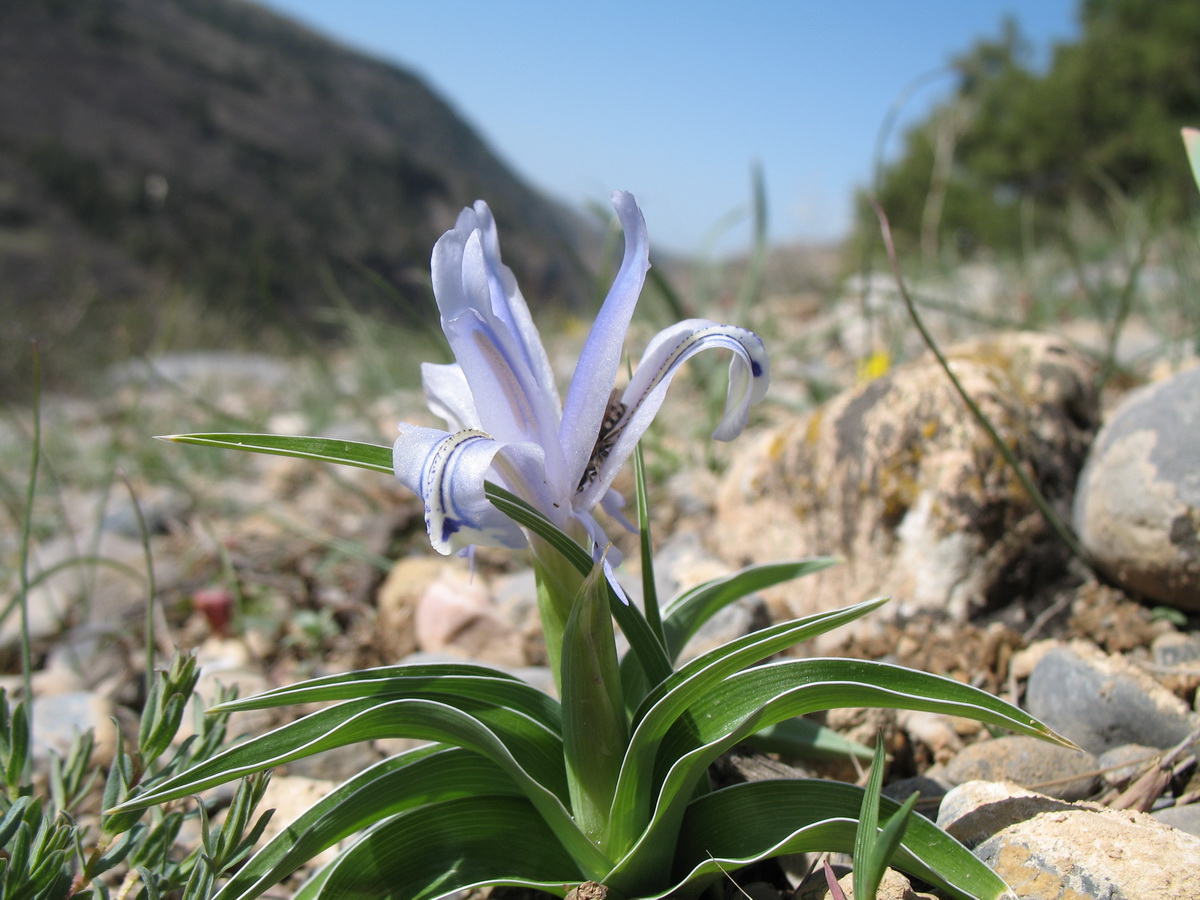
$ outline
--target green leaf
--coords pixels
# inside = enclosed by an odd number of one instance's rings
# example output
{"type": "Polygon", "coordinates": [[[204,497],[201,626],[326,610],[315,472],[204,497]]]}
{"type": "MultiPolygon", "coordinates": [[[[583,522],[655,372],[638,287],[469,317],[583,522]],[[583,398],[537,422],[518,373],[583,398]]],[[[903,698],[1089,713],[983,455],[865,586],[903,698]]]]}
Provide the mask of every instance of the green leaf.
{"type": "Polygon", "coordinates": [[[7,847],[9,843],[24,820],[29,807],[34,801],[32,797],[25,795],[16,798],[0,820],[0,847],[7,847]]]}
{"type": "Polygon", "coordinates": [[[882,598],[842,609],[822,613],[768,627],[723,645],[691,661],[664,681],[648,695],[634,717],[635,729],[625,756],[610,818],[610,846],[620,848],[631,843],[647,824],[651,815],[653,767],[660,754],[661,741],[671,726],[687,713],[692,704],[734,672],[792,646],[861,617],[884,603],[882,598]]]}
{"type": "Polygon", "coordinates": [[[271,708],[288,705],[366,698],[382,699],[463,697],[496,705],[520,712],[555,732],[561,728],[561,710],[558,701],[512,675],[482,666],[452,663],[436,663],[424,665],[390,666],[334,674],[269,690],[252,696],[217,704],[210,712],[231,712],[271,708]]]}
{"type": "MultiPolygon", "coordinates": [[[[1069,746],[1068,742],[1021,710],[979,689],[945,678],[878,662],[837,659],[803,659],[774,662],[733,674],[689,703],[688,715],[673,722],[668,732],[657,744],[660,769],[653,774],[654,783],[661,784],[651,821],[618,867],[623,877],[642,878],[672,839],[695,784],[719,754],[768,724],[830,708],[867,707],[911,709],[963,716],[1069,746]]],[[[634,801],[634,796],[618,793],[618,803],[634,801]]],[[[630,749],[639,737],[636,731],[630,749]]]]}
{"type": "MultiPolygon", "coordinates": [[[[485,482],[485,491],[488,498],[499,510],[524,527],[528,528],[556,549],[585,578],[590,572],[593,564],[590,554],[559,529],[539,511],[514,494],[490,482],[485,482]]],[[[628,640],[632,651],[653,684],[659,683],[671,673],[672,667],[665,650],[642,614],[635,606],[626,603],[609,587],[609,608],[628,640]]]]}
{"type": "Polygon", "coordinates": [[[368,443],[302,436],[287,436],[264,434],[211,433],[195,433],[157,436],[158,440],[289,457],[300,458],[363,468],[394,475],[393,448],[368,443]]]}
{"type": "MultiPolygon", "coordinates": [[[[676,884],[667,890],[657,889],[656,897],[693,893],[731,870],[757,860],[785,853],[830,851],[851,852],[855,837],[855,820],[862,802],[863,789],[835,781],[786,779],[745,783],[724,788],[690,802],[679,835],[675,872],[676,884]]],[[[1008,890],[1002,879],[945,832],[921,816],[913,816],[892,864],[962,900],[997,900],[1008,890]]],[[[885,796],[881,800],[881,818],[889,823],[901,807],[885,796]]]]}
{"type": "Polygon", "coordinates": [[[257,807],[261,801],[270,780],[271,772],[267,771],[255,773],[242,780],[228,809],[217,836],[215,850],[212,854],[215,871],[220,874],[242,860],[263,832],[274,810],[265,811],[250,830],[246,830],[257,807]]]}
{"type": "MultiPolygon", "coordinates": [[[[876,852],[879,863],[879,872],[875,884],[881,882],[885,869],[892,864],[913,819],[915,808],[920,796],[920,792],[914,791],[909,796],[896,814],[892,815],[885,827],[880,831],[876,852]]],[[[878,889],[874,887],[870,900],[874,900],[874,891],[878,889]]]]}
{"type": "Polygon", "coordinates": [[[114,842],[106,848],[102,856],[94,860],[89,860],[88,873],[90,877],[94,878],[110,870],[121,862],[135,849],[138,842],[144,835],[145,826],[139,826],[118,836],[114,842]]]}
{"type": "Polygon", "coordinates": [[[7,747],[7,756],[4,773],[5,783],[11,788],[19,784],[24,778],[26,765],[29,759],[32,737],[29,720],[27,701],[22,699],[17,705],[11,716],[7,747]]]}
{"type": "Polygon", "coordinates": [[[806,718],[791,718],[764,728],[747,738],[747,742],[764,752],[778,754],[785,759],[815,760],[844,760],[854,757],[865,761],[872,757],[872,751],[860,743],[847,738],[835,730],[806,718]]]}
{"type": "Polygon", "coordinates": [[[879,809],[885,758],[882,734],[878,734],[873,762],[860,809],[853,853],[856,900],[874,900],[889,857],[885,854],[877,854],[879,809]]]}
{"type": "Polygon", "coordinates": [[[320,895],[346,900],[427,900],[474,887],[503,884],[532,888],[562,895],[567,887],[587,878],[575,867],[554,833],[529,802],[520,798],[483,796],[459,798],[402,813],[365,835],[331,866],[320,895]]]}
{"type": "Polygon", "coordinates": [[[393,815],[422,806],[464,796],[520,796],[518,788],[502,770],[484,756],[461,749],[428,744],[380,762],[349,779],[310,807],[263,847],[224,885],[215,900],[251,900],[331,846],[393,815]]]}
{"type": "Polygon", "coordinates": [[[589,871],[603,871],[610,863],[576,826],[565,805],[566,787],[560,735],[519,712],[458,696],[453,703],[422,699],[400,699],[381,702],[374,698],[347,701],[288,724],[219,753],[119,806],[118,810],[142,807],[178,798],[257,771],[359,741],[403,737],[449,743],[482,753],[502,768],[558,832],[578,862],[589,871]]]}
{"type": "Polygon", "coordinates": [[[708,581],[685,592],[671,601],[665,612],[665,626],[667,650],[672,660],[676,658],[691,637],[716,613],[728,605],[747,595],[802,576],[820,571],[841,562],[837,557],[818,557],[793,561],[764,564],[745,568],[733,574],[708,581]]]}
{"type": "Polygon", "coordinates": [[[952,679],[881,662],[845,659],[787,659],[758,666],[732,675],[692,704],[689,710],[696,721],[685,727],[674,726],[663,746],[665,758],[677,759],[689,744],[713,740],[752,720],[756,730],[768,720],[775,721],[830,708],[871,707],[919,710],[960,716],[1067,746],[1075,746],[1020,709],[977,688],[952,679]]]}
{"type": "Polygon", "coordinates": [[[1200,131],[1193,128],[1182,128],[1182,134],[1186,152],[1195,182],[1200,188],[1200,131]]]}
{"type": "MultiPolygon", "coordinates": [[[[648,501],[645,470],[642,448],[640,442],[635,445],[633,456],[637,506],[643,601],[648,624],[660,642],[667,645],[658,600],[654,566],[651,532],[651,525],[648,501]]],[[[668,653],[673,657],[668,646],[668,653]]]]}
{"type": "Polygon", "coordinates": [[[628,739],[628,730],[612,624],[607,602],[607,582],[603,561],[595,563],[575,600],[563,634],[562,671],[562,694],[564,755],[573,816],[583,832],[604,848],[603,839],[622,758],[628,739]]]}

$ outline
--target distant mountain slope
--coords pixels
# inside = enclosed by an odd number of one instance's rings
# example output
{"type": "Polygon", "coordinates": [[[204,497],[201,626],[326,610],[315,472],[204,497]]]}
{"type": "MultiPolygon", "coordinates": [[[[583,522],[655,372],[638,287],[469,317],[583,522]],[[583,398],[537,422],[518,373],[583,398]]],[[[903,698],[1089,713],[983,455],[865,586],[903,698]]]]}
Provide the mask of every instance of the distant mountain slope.
{"type": "Polygon", "coordinates": [[[532,303],[552,297],[571,304],[586,297],[582,274],[574,264],[583,231],[579,219],[518,180],[449,106],[411,73],[349,50],[245,0],[4,0],[0,5],[0,318],[0,378],[7,380],[30,330],[52,345],[71,341],[112,343],[115,328],[132,351],[155,331],[155,313],[143,301],[181,291],[202,298],[206,310],[252,326],[282,313],[302,323],[329,300],[330,286],[320,278],[327,264],[357,304],[384,302],[404,315],[428,314],[426,281],[431,247],[462,205],[485,197],[501,223],[504,249],[532,303]],[[363,270],[398,288],[393,294],[369,288],[363,270]]]}

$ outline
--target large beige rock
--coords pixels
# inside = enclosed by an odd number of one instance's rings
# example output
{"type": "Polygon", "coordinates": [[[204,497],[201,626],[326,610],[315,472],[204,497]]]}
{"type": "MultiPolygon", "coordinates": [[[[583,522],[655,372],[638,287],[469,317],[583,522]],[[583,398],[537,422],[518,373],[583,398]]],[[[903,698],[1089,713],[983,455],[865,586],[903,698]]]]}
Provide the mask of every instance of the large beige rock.
{"type": "MultiPolygon", "coordinates": [[[[882,614],[897,617],[927,611],[963,620],[975,609],[1007,603],[1063,564],[1065,552],[1014,475],[931,355],[840,395],[808,415],[782,425],[740,450],[726,476],[719,497],[713,548],[736,564],[827,554],[844,556],[845,564],[770,593],[777,612],[800,615],[887,594],[895,598],[882,614]]],[[[1051,336],[1009,332],[960,344],[947,352],[956,376],[1064,514],[1098,415],[1093,362],[1051,336]]]]}
{"type": "Polygon", "coordinates": [[[955,788],[943,798],[937,822],[1000,875],[1020,900],[1192,900],[1200,896],[1200,839],[1133,810],[1112,810],[1088,803],[1067,803],[1008,784],[974,781],[955,788]]]}

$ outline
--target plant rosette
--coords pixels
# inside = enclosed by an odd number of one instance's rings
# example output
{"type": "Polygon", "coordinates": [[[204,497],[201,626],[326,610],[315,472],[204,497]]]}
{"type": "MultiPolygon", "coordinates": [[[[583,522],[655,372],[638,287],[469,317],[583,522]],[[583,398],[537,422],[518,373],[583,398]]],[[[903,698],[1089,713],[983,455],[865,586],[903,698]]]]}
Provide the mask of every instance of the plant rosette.
{"type": "Polygon", "coordinates": [[[824,557],[756,566],[693,588],[660,607],[654,594],[646,496],[637,447],[681,364],[703,349],[732,351],[726,407],[713,437],[728,441],[740,433],[769,384],[767,353],[754,333],[703,319],[686,319],[653,337],[624,389],[615,389],[629,324],[649,266],[645,223],[631,194],[612,198],[626,237],[624,259],[588,337],[563,402],[558,396],[546,353],[512,273],[501,261],[496,227],[485,203],[466,210],[433,250],[433,289],[456,364],[422,367],[429,406],[448,422],[446,431],[402,424],[395,447],[295,436],[219,434],[173,435],[168,440],[334,462],[394,474],[423,498],[431,544],[441,553],[466,552],[478,544],[531,549],[549,658],[560,700],[498,670],[470,664],[392,666],[326,676],[218,705],[218,713],[322,702],[332,705],[220,752],[119,805],[117,811],[149,807],[349,743],[402,737],[430,743],[382,761],[344,782],[258,850],[217,892],[218,900],[256,897],[340,841],[350,844],[299,888],[298,897],[427,899],[483,885],[521,885],[561,895],[585,881],[604,885],[610,897],[690,897],[744,865],[783,854],[861,848],[860,817],[885,836],[891,864],[959,898],[998,898],[1007,890],[1002,880],[941,829],[883,797],[868,817],[861,787],[810,779],[752,782],[711,790],[707,767],[726,750],[767,730],[798,754],[871,754],[802,716],[840,707],[904,708],[956,715],[1060,743],[1068,743],[1019,709],[967,684],[883,663],[842,659],[772,659],[798,644],[853,621],[886,602],[880,599],[769,626],[679,665],[676,658],[690,637],[720,609],[748,594],[834,564],[824,557]],[[646,610],[629,603],[613,574],[614,552],[594,512],[597,505],[624,524],[612,480],[632,455],[636,465],[646,610]],[[629,651],[618,656],[613,620],[628,639],[629,651]]]}

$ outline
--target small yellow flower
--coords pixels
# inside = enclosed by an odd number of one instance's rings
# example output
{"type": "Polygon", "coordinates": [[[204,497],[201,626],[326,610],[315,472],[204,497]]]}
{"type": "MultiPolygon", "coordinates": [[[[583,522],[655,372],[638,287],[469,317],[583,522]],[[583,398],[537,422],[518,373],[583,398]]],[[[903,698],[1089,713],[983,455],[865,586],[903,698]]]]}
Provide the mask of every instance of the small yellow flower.
{"type": "Polygon", "coordinates": [[[892,362],[890,354],[885,350],[877,350],[857,362],[856,375],[858,383],[866,383],[874,380],[884,375],[890,370],[892,362]]]}

